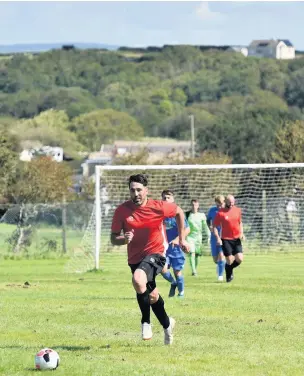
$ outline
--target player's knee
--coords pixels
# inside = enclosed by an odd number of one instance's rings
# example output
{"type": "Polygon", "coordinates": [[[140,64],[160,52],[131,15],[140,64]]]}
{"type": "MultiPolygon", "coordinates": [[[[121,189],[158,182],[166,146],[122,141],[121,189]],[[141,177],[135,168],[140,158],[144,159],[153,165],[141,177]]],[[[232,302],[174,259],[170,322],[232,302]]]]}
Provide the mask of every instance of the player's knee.
{"type": "Polygon", "coordinates": [[[146,290],[146,286],[147,280],[146,276],[144,272],[140,270],[138,271],[136,270],[133,275],[133,280],[132,278],[133,285],[136,291],[140,293],[145,291],[146,290]]]}
{"type": "Polygon", "coordinates": [[[175,277],[178,277],[182,275],[182,271],[180,270],[174,270],[174,273],[175,277]]]}
{"type": "Polygon", "coordinates": [[[159,298],[159,293],[157,288],[156,288],[149,294],[150,304],[152,304],[156,303],[159,298]]]}

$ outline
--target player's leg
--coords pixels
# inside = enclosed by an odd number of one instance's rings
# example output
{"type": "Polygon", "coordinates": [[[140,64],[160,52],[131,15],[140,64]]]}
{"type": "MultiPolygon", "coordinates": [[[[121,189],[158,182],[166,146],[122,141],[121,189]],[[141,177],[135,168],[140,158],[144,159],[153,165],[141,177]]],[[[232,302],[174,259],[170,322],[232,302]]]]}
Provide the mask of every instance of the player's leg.
{"type": "Polygon", "coordinates": [[[181,255],[181,257],[175,259],[173,265],[172,264],[173,268],[175,277],[177,283],[178,293],[178,297],[184,297],[184,277],[182,273],[183,268],[184,270],[184,265],[185,259],[183,255],[181,255]]]}
{"type": "Polygon", "coordinates": [[[221,246],[219,246],[218,247],[216,238],[213,238],[212,236],[210,243],[211,250],[211,254],[213,258],[214,263],[217,265],[216,268],[216,272],[218,281],[222,281],[225,267],[225,259],[221,246]]]}
{"type": "Polygon", "coordinates": [[[223,281],[223,277],[225,268],[225,257],[223,253],[222,249],[219,245],[218,248],[218,257],[217,261],[218,275],[218,281],[223,281]]]}
{"type": "Polygon", "coordinates": [[[234,279],[233,272],[232,264],[234,260],[233,251],[233,247],[232,242],[231,240],[223,239],[222,240],[222,248],[224,255],[226,259],[225,269],[226,275],[226,281],[228,282],[230,282],[234,279]]]}
{"type": "Polygon", "coordinates": [[[168,316],[165,310],[165,304],[163,299],[159,293],[157,288],[155,288],[150,294],[150,299],[151,307],[160,324],[163,326],[164,332],[164,341],[165,345],[171,345],[173,342],[173,331],[175,324],[175,320],[171,317],[168,316]]]}
{"type": "Polygon", "coordinates": [[[189,257],[190,265],[192,273],[192,276],[196,276],[197,274],[195,263],[195,242],[192,238],[191,240],[188,236],[187,240],[189,244],[190,248],[189,257]]]}
{"type": "Polygon", "coordinates": [[[241,241],[240,239],[236,239],[235,241],[234,239],[234,247],[233,252],[234,260],[231,266],[232,269],[236,268],[242,263],[243,259],[243,253],[241,241]]]}
{"type": "MultiPolygon", "coordinates": [[[[148,340],[152,338],[152,330],[150,320],[150,304],[149,291],[147,288],[148,277],[145,271],[138,268],[134,270],[132,280],[133,286],[137,294],[137,300],[142,316],[141,320],[142,328],[142,340],[148,340]]],[[[132,270],[132,266],[131,267],[132,270]]]]}
{"type": "Polygon", "coordinates": [[[156,276],[160,273],[163,268],[164,264],[162,259],[165,259],[159,255],[152,255],[148,257],[155,260],[154,262],[149,264],[151,267],[152,273],[148,273],[148,281],[147,286],[149,290],[149,296],[151,307],[155,315],[160,323],[163,327],[164,331],[164,344],[169,345],[173,343],[173,329],[175,325],[175,320],[167,315],[165,308],[165,304],[163,299],[159,293],[156,284],[155,280],[156,276]]]}
{"type": "Polygon", "coordinates": [[[169,293],[169,297],[171,297],[175,295],[175,290],[177,286],[177,284],[169,269],[171,268],[172,262],[169,256],[167,256],[166,260],[167,268],[166,268],[167,270],[161,273],[164,279],[171,283],[170,291],[169,293]]]}
{"type": "Polygon", "coordinates": [[[199,259],[202,255],[202,247],[201,240],[199,239],[197,239],[195,246],[195,263],[196,271],[199,263],[199,259]]]}

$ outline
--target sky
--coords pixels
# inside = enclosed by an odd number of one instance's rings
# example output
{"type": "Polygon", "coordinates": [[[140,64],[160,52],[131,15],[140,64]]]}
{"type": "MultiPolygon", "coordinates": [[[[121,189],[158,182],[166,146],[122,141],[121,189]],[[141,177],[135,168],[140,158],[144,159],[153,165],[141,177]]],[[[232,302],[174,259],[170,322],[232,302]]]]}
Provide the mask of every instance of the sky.
{"type": "Polygon", "coordinates": [[[289,39],[298,50],[304,50],[304,2],[228,2],[156,1],[88,2],[59,1],[53,2],[36,1],[32,2],[0,1],[0,44],[55,43],[69,43],[73,42],[98,43],[121,46],[132,46],[136,47],[159,46],[166,44],[223,45],[248,45],[253,39],[289,39]]]}

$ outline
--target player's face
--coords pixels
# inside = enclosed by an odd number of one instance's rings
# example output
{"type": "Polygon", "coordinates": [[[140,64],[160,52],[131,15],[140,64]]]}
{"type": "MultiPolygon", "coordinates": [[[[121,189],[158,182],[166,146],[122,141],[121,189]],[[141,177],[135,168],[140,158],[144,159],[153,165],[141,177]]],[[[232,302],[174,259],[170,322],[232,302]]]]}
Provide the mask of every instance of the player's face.
{"type": "Polygon", "coordinates": [[[147,201],[148,188],[143,185],[141,183],[133,182],[132,182],[131,181],[129,191],[130,189],[130,195],[131,199],[135,205],[139,206],[144,205],[147,201]]]}
{"type": "Polygon", "coordinates": [[[170,194],[166,194],[162,196],[162,200],[167,202],[172,203],[174,202],[174,196],[170,194]]]}
{"type": "Polygon", "coordinates": [[[193,202],[191,203],[192,207],[192,211],[197,212],[199,208],[199,202],[193,202]]]}
{"type": "Polygon", "coordinates": [[[226,198],[225,202],[225,206],[228,208],[230,208],[234,206],[234,199],[227,197],[229,198],[226,198]]]}
{"type": "Polygon", "coordinates": [[[217,202],[217,207],[220,208],[224,208],[225,206],[225,200],[222,200],[217,202]]]}

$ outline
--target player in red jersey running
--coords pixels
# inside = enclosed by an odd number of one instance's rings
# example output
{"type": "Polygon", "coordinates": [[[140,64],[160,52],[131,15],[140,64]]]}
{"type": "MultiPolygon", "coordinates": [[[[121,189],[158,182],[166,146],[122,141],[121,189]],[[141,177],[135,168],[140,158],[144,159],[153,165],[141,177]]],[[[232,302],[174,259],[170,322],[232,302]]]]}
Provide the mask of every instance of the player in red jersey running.
{"type": "Polygon", "coordinates": [[[129,188],[131,200],[125,202],[116,208],[113,218],[111,230],[111,241],[113,245],[122,245],[127,244],[128,258],[128,262],[133,276],[132,280],[134,288],[137,294],[137,300],[142,316],[142,339],[147,340],[152,338],[152,330],[150,320],[150,309],[151,307],[158,320],[164,329],[164,343],[169,346],[173,341],[173,329],[175,324],[175,320],[167,315],[164,306],[164,301],[157,290],[155,279],[158,274],[164,271],[166,260],[165,255],[168,245],[166,234],[163,221],[167,217],[175,217],[178,226],[180,247],[187,253],[189,252],[189,244],[185,241],[184,224],[184,211],[174,203],[169,203],[165,201],[148,199],[148,182],[145,175],[139,174],[130,176],[129,181],[129,188]]]}
{"type": "Polygon", "coordinates": [[[228,195],[225,199],[225,208],[220,209],[216,215],[213,223],[214,225],[213,231],[217,240],[217,244],[222,247],[226,260],[225,270],[226,272],[226,281],[230,282],[234,279],[233,269],[239,266],[243,260],[243,253],[241,240],[244,239],[242,219],[241,209],[235,206],[235,200],[232,195],[228,195]],[[221,237],[216,227],[221,227],[221,237]]]}

